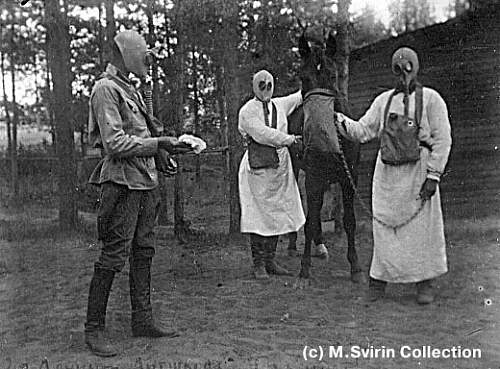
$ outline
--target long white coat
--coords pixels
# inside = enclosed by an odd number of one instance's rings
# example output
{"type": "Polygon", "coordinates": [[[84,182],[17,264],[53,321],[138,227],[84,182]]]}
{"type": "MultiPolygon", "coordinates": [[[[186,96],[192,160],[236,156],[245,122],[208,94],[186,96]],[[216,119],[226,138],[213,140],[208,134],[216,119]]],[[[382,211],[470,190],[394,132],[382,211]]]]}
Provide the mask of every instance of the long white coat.
{"type": "MultiPolygon", "coordinates": [[[[239,189],[241,209],[241,232],[258,234],[264,236],[270,236],[283,234],[299,230],[305,222],[305,218],[298,187],[292,169],[291,160],[287,146],[293,142],[294,137],[286,133],[288,126],[287,116],[302,102],[301,91],[287,96],[272,99],[277,111],[277,128],[273,129],[265,125],[262,102],[254,98],[248,102],[240,109],[238,127],[245,139],[250,136],[259,143],[276,147],[279,159],[279,168],[252,169],[249,164],[247,151],[241,161],[239,171],[239,189]]],[[[272,122],[272,108],[269,102],[269,122],[272,122]]]]}
{"type": "MultiPolygon", "coordinates": [[[[397,224],[413,215],[421,203],[417,199],[422,185],[426,178],[439,179],[445,168],[451,147],[451,131],[446,104],[437,92],[429,88],[423,88],[423,112],[419,139],[429,144],[432,150],[422,147],[420,159],[417,163],[394,166],[384,164],[381,160],[379,150],[374,172],[372,190],[372,205],[374,215],[391,224],[397,224]]],[[[373,220],[374,249],[370,273],[371,277],[388,282],[403,283],[416,282],[436,277],[447,272],[447,264],[444,231],[439,188],[435,194],[415,219],[405,226],[395,231],[373,220]]],[[[363,117],[357,122],[347,118],[345,122],[348,136],[361,142],[366,142],[380,135],[383,128],[385,107],[392,91],[387,91],[377,97],[363,117]]],[[[403,93],[394,96],[389,112],[404,114],[403,93]]],[[[409,115],[414,118],[415,104],[415,92],[410,95],[409,115]]]]}

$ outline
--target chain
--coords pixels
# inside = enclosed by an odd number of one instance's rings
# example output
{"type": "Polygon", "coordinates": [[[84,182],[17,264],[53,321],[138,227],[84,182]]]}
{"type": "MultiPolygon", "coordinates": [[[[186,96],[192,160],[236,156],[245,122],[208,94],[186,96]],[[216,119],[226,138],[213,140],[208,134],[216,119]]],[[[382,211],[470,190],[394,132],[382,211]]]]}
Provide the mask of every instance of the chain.
{"type": "Polygon", "coordinates": [[[363,210],[374,220],[378,223],[387,228],[392,229],[395,234],[397,230],[405,226],[415,219],[420,213],[423,209],[426,201],[425,199],[421,199],[419,208],[408,218],[403,221],[396,224],[390,224],[381,219],[372,213],[371,209],[369,208],[361,197],[353,179],[352,175],[344,155],[341,141],[339,137],[340,131],[337,121],[334,116],[334,122],[339,140],[340,155],[343,167],[345,171],[352,189],[356,198],[359,202],[363,210]]]}

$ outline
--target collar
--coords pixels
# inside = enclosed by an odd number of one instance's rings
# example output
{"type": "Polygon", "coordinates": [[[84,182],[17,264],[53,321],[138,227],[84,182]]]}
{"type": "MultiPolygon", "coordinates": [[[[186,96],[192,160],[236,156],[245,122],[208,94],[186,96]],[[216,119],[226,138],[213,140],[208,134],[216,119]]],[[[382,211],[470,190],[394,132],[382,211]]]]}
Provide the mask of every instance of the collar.
{"type": "MultiPolygon", "coordinates": [[[[419,83],[416,79],[414,79],[410,81],[409,88],[409,94],[412,94],[415,90],[416,88],[419,83]]],[[[404,93],[405,89],[405,88],[404,84],[400,81],[399,81],[396,86],[395,89],[395,94],[402,93],[404,93]]]]}
{"type": "Polygon", "coordinates": [[[308,99],[310,97],[314,95],[318,95],[330,97],[334,97],[336,96],[334,91],[330,89],[320,88],[314,88],[306,93],[304,96],[304,101],[308,99]]]}
{"type": "MultiPolygon", "coordinates": [[[[254,96],[254,98],[257,102],[262,103],[266,103],[266,101],[264,101],[260,99],[256,96],[254,96]]],[[[272,97],[271,100],[267,101],[267,105],[268,103],[269,105],[272,101],[272,97]]]]}
{"type": "Polygon", "coordinates": [[[106,68],[106,73],[107,73],[114,76],[118,78],[127,84],[133,86],[133,85],[130,79],[126,77],[126,75],[119,69],[114,65],[110,63],[109,62],[106,68]]]}

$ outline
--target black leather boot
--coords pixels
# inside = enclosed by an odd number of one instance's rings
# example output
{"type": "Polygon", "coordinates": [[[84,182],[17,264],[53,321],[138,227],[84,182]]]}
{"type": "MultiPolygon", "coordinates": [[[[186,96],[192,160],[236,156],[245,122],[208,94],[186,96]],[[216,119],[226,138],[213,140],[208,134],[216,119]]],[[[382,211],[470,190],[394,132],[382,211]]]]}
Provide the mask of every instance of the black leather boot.
{"type": "Polygon", "coordinates": [[[419,282],[416,283],[417,291],[417,303],[423,305],[432,303],[434,300],[434,295],[432,285],[432,280],[430,279],[419,282]]]}
{"type": "Polygon", "coordinates": [[[250,239],[252,256],[254,267],[254,275],[257,280],[266,280],[270,278],[266,271],[264,263],[265,257],[265,245],[263,241],[263,237],[258,235],[251,235],[250,239]]]}
{"type": "Polygon", "coordinates": [[[132,333],[134,337],[154,337],[152,338],[166,337],[170,338],[180,336],[176,331],[167,331],[155,324],[153,320],[151,300],[151,258],[145,259],[130,259],[130,268],[129,279],[132,315],[132,333]]]}
{"type": "Polygon", "coordinates": [[[297,232],[291,232],[289,233],[288,234],[288,245],[287,252],[288,250],[288,255],[292,257],[295,257],[299,255],[297,248],[296,241],[297,243],[297,232]]]}
{"type": "Polygon", "coordinates": [[[105,339],[104,334],[106,310],[110,292],[114,277],[114,272],[110,270],[102,269],[95,267],[93,276],[90,284],[88,300],[87,317],[85,325],[85,343],[96,356],[109,357],[117,355],[116,349],[105,339]]]}
{"type": "Polygon", "coordinates": [[[293,274],[289,272],[289,271],[282,267],[277,264],[275,260],[278,238],[277,236],[273,236],[268,238],[266,244],[266,249],[265,268],[267,273],[277,275],[284,275],[288,276],[293,274]]]}
{"type": "Polygon", "coordinates": [[[386,289],[387,282],[370,277],[369,282],[369,289],[366,297],[366,301],[369,303],[374,302],[378,300],[383,298],[385,295],[385,287],[386,289]]]}

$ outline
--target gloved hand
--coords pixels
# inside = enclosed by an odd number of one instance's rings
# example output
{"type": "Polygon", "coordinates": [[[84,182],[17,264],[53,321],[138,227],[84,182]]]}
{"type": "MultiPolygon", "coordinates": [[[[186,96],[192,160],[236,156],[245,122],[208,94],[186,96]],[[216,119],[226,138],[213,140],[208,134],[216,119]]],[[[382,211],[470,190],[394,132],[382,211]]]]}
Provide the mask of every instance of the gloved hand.
{"type": "Polygon", "coordinates": [[[419,194],[419,198],[425,201],[429,200],[435,193],[437,188],[438,182],[438,181],[434,179],[426,178],[422,186],[419,194]]]}
{"type": "Polygon", "coordinates": [[[346,121],[345,117],[342,113],[334,112],[334,117],[336,129],[337,129],[339,134],[344,137],[349,139],[349,134],[348,136],[346,125],[346,121]]]}
{"type": "Polygon", "coordinates": [[[299,136],[295,135],[295,139],[293,143],[289,146],[290,153],[291,155],[296,157],[297,158],[302,158],[303,154],[304,147],[303,143],[302,136],[299,136]]]}

